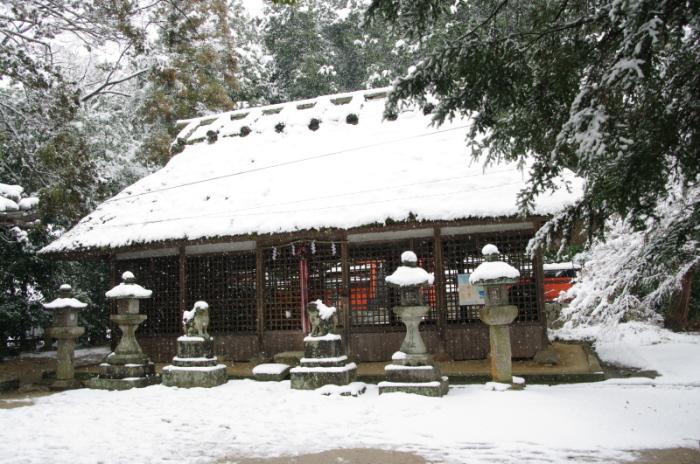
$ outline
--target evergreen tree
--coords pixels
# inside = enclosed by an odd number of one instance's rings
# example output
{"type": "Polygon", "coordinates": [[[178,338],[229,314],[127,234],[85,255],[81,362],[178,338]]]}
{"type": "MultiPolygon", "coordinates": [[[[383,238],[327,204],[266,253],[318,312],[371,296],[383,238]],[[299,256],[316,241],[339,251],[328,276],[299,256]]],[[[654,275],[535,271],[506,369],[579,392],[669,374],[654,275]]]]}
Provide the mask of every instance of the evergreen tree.
{"type": "Polygon", "coordinates": [[[387,85],[396,77],[403,74],[411,61],[411,53],[413,49],[383,27],[363,24],[364,2],[353,0],[306,0],[294,2],[290,5],[274,5],[265,12],[267,19],[263,25],[264,43],[272,59],[270,77],[276,88],[275,102],[313,97],[330,93],[349,91],[387,85]]]}
{"type": "Polygon", "coordinates": [[[153,14],[159,31],[159,36],[152,53],[157,62],[150,73],[143,110],[144,121],[149,124],[148,135],[144,143],[144,148],[146,159],[161,165],[169,158],[169,146],[176,133],[174,124],[178,120],[233,109],[234,103],[231,96],[237,87],[235,75],[237,68],[236,53],[230,28],[228,4],[225,0],[198,1],[194,0],[175,0],[161,3],[153,14]]]}
{"type": "Polygon", "coordinates": [[[388,111],[404,100],[423,102],[429,93],[439,98],[434,118],[438,124],[459,113],[474,118],[470,136],[477,156],[485,154],[489,160],[534,158],[529,184],[518,196],[522,212],[527,212],[536,197],[553,187],[553,181],[567,167],[585,180],[582,198],[544,225],[530,247],[544,246],[557,235],[567,237],[581,224],[589,238],[602,235],[608,218],[621,218],[633,229],[658,232],[642,248],[648,273],[666,272],[675,278],[692,260],[674,260],[676,249],[689,249],[688,255],[697,257],[699,202],[693,201],[676,217],[675,226],[663,226],[658,207],[679,190],[689,192],[696,186],[700,169],[700,72],[700,3],[683,1],[621,0],[601,2],[559,0],[538,2],[512,1],[486,1],[452,2],[429,0],[373,0],[367,13],[374,22],[386,21],[393,29],[421,46],[413,72],[397,81],[389,103],[388,111]]]}

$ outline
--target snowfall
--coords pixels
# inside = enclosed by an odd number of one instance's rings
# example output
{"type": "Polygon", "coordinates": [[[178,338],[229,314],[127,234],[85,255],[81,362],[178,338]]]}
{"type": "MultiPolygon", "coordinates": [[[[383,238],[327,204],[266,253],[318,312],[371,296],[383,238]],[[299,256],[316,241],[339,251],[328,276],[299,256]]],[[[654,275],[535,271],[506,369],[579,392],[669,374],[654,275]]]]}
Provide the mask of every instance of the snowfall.
{"type": "Polygon", "coordinates": [[[376,386],[368,385],[366,394],[357,397],[325,396],[316,391],[292,391],[288,382],[258,382],[251,380],[233,380],[220,387],[184,389],[156,386],[119,392],[80,389],[27,399],[10,400],[30,404],[12,409],[0,409],[0,461],[4,463],[137,463],[160,462],[211,463],[226,457],[228,463],[243,457],[289,456],[343,448],[370,448],[407,451],[418,454],[430,462],[460,463],[571,462],[624,462],[633,458],[635,450],[673,447],[698,448],[700,444],[700,334],[676,334],[648,325],[628,324],[608,334],[597,334],[596,350],[602,359],[660,373],[655,378],[635,377],[592,383],[528,386],[522,391],[491,391],[483,385],[452,385],[447,396],[436,399],[400,393],[378,395],[376,386]]]}

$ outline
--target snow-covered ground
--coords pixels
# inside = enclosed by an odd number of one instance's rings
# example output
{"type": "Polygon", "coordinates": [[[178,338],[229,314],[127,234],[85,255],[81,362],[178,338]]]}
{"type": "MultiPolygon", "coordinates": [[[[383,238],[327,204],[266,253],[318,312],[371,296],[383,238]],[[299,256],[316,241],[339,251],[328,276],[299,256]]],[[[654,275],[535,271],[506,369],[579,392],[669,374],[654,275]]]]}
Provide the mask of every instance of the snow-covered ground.
{"type": "Polygon", "coordinates": [[[550,386],[530,385],[523,391],[489,391],[481,385],[453,386],[445,398],[428,398],[398,393],[378,396],[376,386],[370,385],[364,397],[321,396],[318,392],[292,391],[288,382],[266,383],[240,379],[212,389],[181,389],[158,386],[122,392],[78,390],[36,398],[33,406],[0,410],[0,461],[13,463],[66,462],[142,463],[168,461],[192,463],[211,463],[224,456],[273,456],[309,453],[336,448],[381,448],[415,452],[433,462],[465,463],[566,462],[608,462],[632,459],[632,450],[674,447],[700,447],[700,335],[676,335],[657,329],[631,328],[614,347],[601,345],[603,355],[611,361],[622,353],[641,367],[663,373],[655,379],[614,379],[597,383],[550,386]]]}

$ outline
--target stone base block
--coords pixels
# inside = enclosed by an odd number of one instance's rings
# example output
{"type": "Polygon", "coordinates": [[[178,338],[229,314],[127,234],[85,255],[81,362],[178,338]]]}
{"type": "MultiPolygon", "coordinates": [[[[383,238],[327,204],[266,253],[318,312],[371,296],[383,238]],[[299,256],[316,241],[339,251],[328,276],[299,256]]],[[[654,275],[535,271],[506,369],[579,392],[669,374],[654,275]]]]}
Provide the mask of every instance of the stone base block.
{"type": "Polygon", "coordinates": [[[172,365],[180,367],[201,367],[214,366],[218,364],[216,357],[187,358],[177,356],[172,359],[172,365]]]}
{"type": "Polygon", "coordinates": [[[224,384],[228,379],[225,364],[219,364],[214,366],[198,367],[183,367],[170,365],[163,368],[162,373],[162,383],[167,386],[184,388],[201,387],[209,388],[224,384]]]}
{"type": "Polygon", "coordinates": [[[318,337],[306,337],[304,343],[304,358],[332,358],[339,357],[344,355],[344,350],[342,340],[341,338],[332,338],[326,335],[324,338],[318,337]]]}
{"type": "Polygon", "coordinates": [[[86,381],[85,384],[88,388],[108,390],[125,390],[133,388],[141,388],[160,383],[160,377],[156,375],[145,377],[137,377],[118,379],[114,379],[97,377],[86,381]]]}
{"type": "Polygon", "coordinates": [[[265,363],[255,366],[252,370],[255,380],[262,381],[280,381],[284,380],[289,376],[290,370],[290,366],[282,363],[265,363]]]}
{"type": "Polygon", "coordinates": [[[415,366],[395,364],[390,364],[385,367],[385,373],[388,381],[398,383],[410,383],[440,381],[442,377],[438,366],[428,365],[415,366]]]}
{"type": "Polygon", "coordinates": [[[118,365],[135,364],[145,364],[149,362],[148,357],[143,353],[119,353],[112,352],[107,356],[106,363],[114,366],[118,365]]]}
{"type": "Polygon", "coordinates": [[[179,358],[204,358],[211,357],[213,350],[213,339],[204,339],[203,337],[189,336],[182,336],[177,339],[177,353],[179,358]]]}
{"type": "Polygon", "coordinates": [[[412,366],[416,366],[433,365],[433,359],[430,354],[409,354],[402,352],[396,352],[392,357],[392,363],[397,365],[412,366]]]}
{"type": "Polygon", "coordinates": [[[347,385],[355,380],[357,373],[357,367],[355,363],[350,363],[339,367],[309,367],[301,366],[291,369],[291,389],[314,390],[328,384],[341,385],[347,385]]]}
{"type": "Polygon", "coordinates": [[[111,379],[119,379],[139,377],[149,377],[155,375],[155,365],[151,362],[144,363],[122,364],[101,363],[99,367],[100,372],[99,376],[102,378],[111,379]]]}
{"type": "Polygon", "coordinates": [[[345,355],[341,355],[343,356],[324,358],[302,358],[300,364],[301,366],[306,367],[342,367],[348,364],[348,357],[345,355]]]}
{"type": "Polygon", "coordinates": [[[56,391],[60,391],[74,389],[82,388],[82,382],[76,379],[70,379],[66,380],[55,380],[49,387],[50,390],[56,391]]]}
{"type": "Polygon", "coordinates": [[[396,392],[400,392],[416,394],[433,397],[440,397],[446,395],[449,389],[448,377],[443,377],[439,380],[428,382],[416,382],[412,383],[406,382],[393,382],[385,381],[379,383],[379,394],[396,392]]]}

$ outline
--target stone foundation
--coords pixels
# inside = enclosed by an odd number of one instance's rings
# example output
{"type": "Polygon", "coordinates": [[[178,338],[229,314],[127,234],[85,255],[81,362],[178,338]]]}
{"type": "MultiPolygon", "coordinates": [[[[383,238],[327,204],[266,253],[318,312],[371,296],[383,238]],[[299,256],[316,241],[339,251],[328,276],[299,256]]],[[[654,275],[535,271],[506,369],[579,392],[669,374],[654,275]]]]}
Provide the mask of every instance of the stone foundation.
{"type": "MultiPolygon", "coordinates": [[[[155,367],[153,363],[148,361],[141,364],[132,363],[126,364],[113,364],[108,362],[100,364],[98,377],[87,380],[84,384],[89,388],[109,390],[124,390],[132,388],[140,388],[160,383],[160,379],[155,372],[155,367]]],[[[113,357],[110,361],[114,361],[113,357]]]]}
{"type": "Polygon", "coordinates": [[[428,396],[439,397],[447,394],[449,387],[448,378],[441,375],[439,368],[429,359],[422,363],[408,355],[407,358],[393,361],[395,363],[385,366],[385,373],[387,380],[379,383],[379,393],[401,392],[418,394],[428,396]]]}
{"type": "Polygon", "coordinates": [[[351,384],[356,378],[358,367],[345,356],[341,336],[333,334],[329,334],[321,337],[306,337],[304,341],[305,350],[299,366],[291,369],[291,388],[303,390],[314,390],[326,385],[332,384],[341,386],[351,384]]]}
{"type": "Polygon", "coordinates": [[[178,353],[173,359],[172,365],[164,367],[161,374],[163,385],[186,388],[199,387],[214,387],[226,383],[228,379],[225,364],[217,364],[217,359],[213,355],[213,343],[211,338],[207,339],[200,337],[180,336],[177,341],[178,353]]]}

